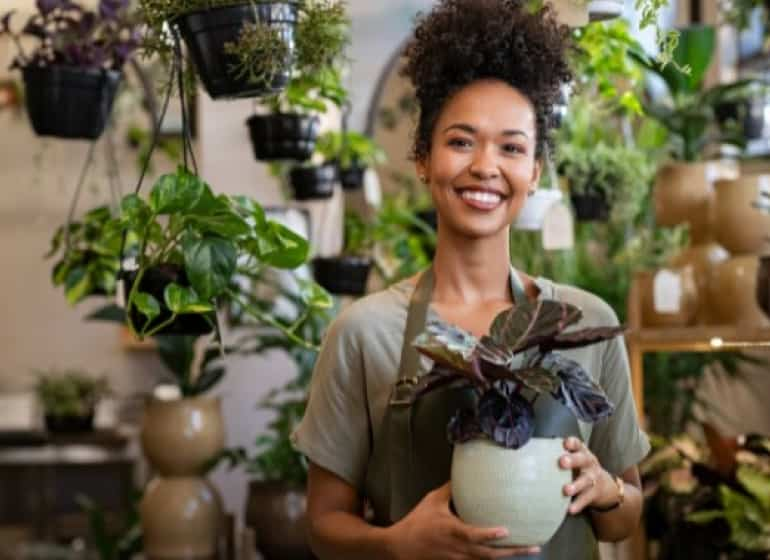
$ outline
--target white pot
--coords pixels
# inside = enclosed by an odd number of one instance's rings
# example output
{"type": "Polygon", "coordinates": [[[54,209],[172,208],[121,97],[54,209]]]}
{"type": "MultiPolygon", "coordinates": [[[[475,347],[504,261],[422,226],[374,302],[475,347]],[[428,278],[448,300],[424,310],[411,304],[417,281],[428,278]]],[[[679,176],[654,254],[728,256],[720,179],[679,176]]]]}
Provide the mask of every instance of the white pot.
{"type": "Polygon", "coordinates": [[[624,8],[624,0],[591,0],[588,4],[587,8],[590,21],[603,21],[619,17],[623,14],[624,8]]]}
{"type": "Polygon", "coordinates": [[[528,197],[519,214],[514,225],[515,229],[536,231],[541,229],[543,225],[543,221],[549,209],[555,204],[563,200],[562,192],[558,189],[537,189],[532,196],[528,197]]]}
{"type": "Polygon", "coordinates": [[[495,541],[495,545],[540,546],[550,540],[564,520],[571,499],[563,494],[563,487],[572,480],[572,471],[559,468],[558,459],[565,453],[562,438],[533,438],[518,450],[506,449],[485,439],[474,440],[454,446],[451,474],[452,498],[459,517],[467,523],[479,527],[506,527],[509,533],[509,537],[495,541]]]}

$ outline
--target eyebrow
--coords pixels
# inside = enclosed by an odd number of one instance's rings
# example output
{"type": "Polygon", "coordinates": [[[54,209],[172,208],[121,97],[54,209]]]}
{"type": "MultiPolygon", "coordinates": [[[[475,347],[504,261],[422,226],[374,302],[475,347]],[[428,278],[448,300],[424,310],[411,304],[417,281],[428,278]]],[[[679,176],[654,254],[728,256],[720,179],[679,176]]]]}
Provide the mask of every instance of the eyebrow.
{"type": "MultiPolygon", "coordinates": [[[[452,129],[456,129],[461,130],[470,134],[475,134],[478,132],[476,128],[468,124],[464,123],[455,123],[445,128],[443,132],[445,133],[452,129]]],[[[503,136],[514,136],[521,135],[528,139],[528,135],[525,131],[518,129],[508,129],[502,131],[501,134],[503,136]]]]}

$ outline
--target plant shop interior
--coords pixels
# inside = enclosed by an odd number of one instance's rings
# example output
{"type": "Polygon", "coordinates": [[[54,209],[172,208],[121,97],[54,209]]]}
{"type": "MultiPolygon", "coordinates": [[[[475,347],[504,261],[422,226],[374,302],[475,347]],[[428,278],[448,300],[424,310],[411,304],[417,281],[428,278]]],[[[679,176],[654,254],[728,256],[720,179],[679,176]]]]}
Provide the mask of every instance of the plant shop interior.
{"type": "MultiPolygon", "coordinates": [[[[316,358],[330,323],[355,301],[413,276],[431,265],[439,228],[433,201],[410,156],[418,105],[402,56],[419,13],[431,10],[437,0],[1,0],[0,5],[0,236],[2,308],[10,321],[0,329],[0,444],[0,559],[302,560],[316,558],[307,539],[307,459],[295,449],[292,434],[305,413],[316,358]]],[[[541,180],[510,228],[510,260],[518,270],[590,291],[609,304],[623,327],[631,397],[652,449],[639,464],[643,510],[638,528],[626,539],[597,546],[602,560],[770,559],[770,205],[770,3],[766,0],[546,0],[574,47],[567,52],[572,73],[552,114],[554,149],[544,153],[541,180]]],[[[540,378],[521,381],[529,388],[557,387],[540,378]]],[[[569,504],[553,484],[560,505],[557,528],[569,504]]],[[[533,0],[523,10],[547,10],[543,0],[533,0]]]]}

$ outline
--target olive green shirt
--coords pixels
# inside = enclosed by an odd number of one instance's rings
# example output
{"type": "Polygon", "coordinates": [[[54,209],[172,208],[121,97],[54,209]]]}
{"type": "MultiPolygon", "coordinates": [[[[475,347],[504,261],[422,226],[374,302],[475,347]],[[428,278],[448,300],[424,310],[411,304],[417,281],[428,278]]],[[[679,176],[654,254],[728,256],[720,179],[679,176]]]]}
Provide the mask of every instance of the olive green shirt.
{"type": "MultiPolygon", "coordinates": [[[[328,329],[314,372],[305,416],[292,435],[293,446],[311,461],[344,479],[362,495],[372,443],[378,437],[392,388],[397,379],[407,311],[414,284],[404,281],[358,300],[345,309],[328,329]]],[[[630,371],[625,346],[621,336],[611,340],[561,353],[579,362],[604,390],[615,407],[614,415],[595,424],[579,423],[583,438],[606,470],[618,475],[645,457],[650,448],[647,437],[640,428],[630,385],[630,371]]],[[[539,299],[554,299],[564,301],[583,309],[583,318],[574,328],[617,325],[618,321],[613,309],[595,295],[538,277],[535,281],[540,290],[539,299]]],[[[432,363],[426,359],[421,364],[421,374],[427,373],[432,363]]],[[[439,318],[433,310],[428,310],[428,320],[439,318]]]]}

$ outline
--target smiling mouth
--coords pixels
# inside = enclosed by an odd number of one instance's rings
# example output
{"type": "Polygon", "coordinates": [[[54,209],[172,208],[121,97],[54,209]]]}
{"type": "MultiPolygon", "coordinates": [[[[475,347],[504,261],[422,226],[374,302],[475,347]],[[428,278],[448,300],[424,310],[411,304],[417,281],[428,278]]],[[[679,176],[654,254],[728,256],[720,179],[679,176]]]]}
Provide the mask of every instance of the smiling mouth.
{"type": "Polygon", "coordinates": [[[461,199],[471,207],[482,210],[489,210],[497,208],[506,197],[502,194],[494,190],[473,188],[459,188],[454,190],[461,199]]]}

